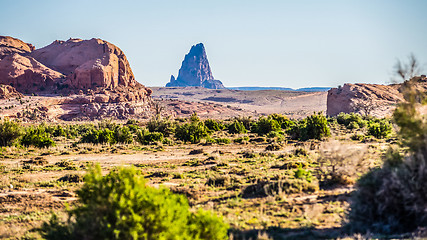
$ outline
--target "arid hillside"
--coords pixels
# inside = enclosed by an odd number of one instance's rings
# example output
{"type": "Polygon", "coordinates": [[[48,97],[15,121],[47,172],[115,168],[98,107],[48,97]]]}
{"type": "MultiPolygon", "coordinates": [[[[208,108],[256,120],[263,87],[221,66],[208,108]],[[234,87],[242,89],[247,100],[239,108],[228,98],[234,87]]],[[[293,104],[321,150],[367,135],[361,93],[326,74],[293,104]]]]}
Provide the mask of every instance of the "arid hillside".
{"type": "Polygon", "coordinates": [[[172,99],[190,102],[198,102],[213,103],[219,105],[228,106],[228,108],[235,108],[240,109],[253,115],[261,115],[275,113],[282,113],[294,118],[304,117],[315,112],[322,112],[326,111],[326,104],[327,92],[303,92],[291,91],[271,90],[247,91],[224,89],[208,89],[195,87],[177,88],[168,88],[150,87],[153,91],[152,95],[153,99],[159,100],[172,99]]]}

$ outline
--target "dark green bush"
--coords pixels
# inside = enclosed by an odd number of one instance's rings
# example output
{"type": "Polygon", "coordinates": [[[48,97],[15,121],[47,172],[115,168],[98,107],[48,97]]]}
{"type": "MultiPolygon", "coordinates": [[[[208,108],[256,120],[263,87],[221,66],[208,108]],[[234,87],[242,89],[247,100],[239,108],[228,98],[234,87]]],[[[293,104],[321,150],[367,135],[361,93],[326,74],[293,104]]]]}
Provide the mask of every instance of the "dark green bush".
{"type": "Polygon", "coordinates": [[[298,139],[302,141],[305,141],[309,139],[318,139],[320,140],[326,137],[330,136],[330,130],[327,123],[326,117],[320,113],[318,113],[307,117],[307,118],[301,120],[295,125],[291,127],[288,131],[292,139],[298,139]]]}
{"type": "Polygon", "coordinates": [[[124,143],[132,143],[133,141],[133,136],[128,126],[125,126],[121,127],[116,127],[114,131],[114,134],[115,142],[124,143]]]}
{"type": "Polygon", "coordinates": [[[99,129],[101,130],[93,129],[92,129],[85,133],[82,137],[81,142],[88,143],[99,144],[103,144],[107,143],[112,144],[116,143],[116,140],[113,131],[107,128],[103,129],[99,129]]]}
{"type": "Polygon", "coordinates": [[[224,125],[220,122],[216,120],[212,119],[206,119],[204,122],[205,126],[211,131],[221,131],[224,127],[224,125]]]}
{"type": "Polygon", "coordinates": [[[51,147],[56,145],[54,141],[51,137],[49,133],[46,132],[46,127],[42,124],[34,128],[33,126],[32,126],[26,129],[25,133],[22,138],[21,140],[21,144],[25,146],[29,146],[31,145],[40,148],[46,148],[51,147]]]}
{"type": "Polygon", "coordinates": [[[271,118],[260,117],[258,121],[254,123],[251,129],[251,131],[260,134],[258,135],[263,135],[267,134],[271,132],[276,132],[281,130],[281,127],[279,123],[275,120],[271,118]]]}
{"type": "Polygon", "coordinates": [[[392,127],[389,121],[385,119],[381,119],[383,120],[378,120],[370,121],[368,124],[368,134],[373,136],[379,139],[384,138],[385,138],[390,135],[392,131],[392,127]]]}
{"type": "Polygon", "coordinates": [[[220,218],[202,210],[195,213],[190,212],[188,202],[183,196],[174,194],[167,188],[155,188],[147,186],[145,179],[135,168],[121,168],[111,171],[107,176],[102,176],[101,169],[98,165],[96,168],[91,168],[86,176],[84,185],[78,192],[78,203],[75,208],[68,212],[69,220],[63,223],[54,215],[49,222],[45,222],[41,229],[42,236],[47,239],[148,239],[226,239],[228,226],[220,218]]]}
{"type": "Polygon", "coordinates": [[[14,121],[11,121],[7,119],[6,119],[1,122],[0,123],[0,146],[9,146],[13,144],[22,134],[22,132],[20,124],[14,121]]]}
{"type": "Polygon", "coordinates": [[[351,113],[349,114],[341,112],[341,113],[337,115],[336,119],[338,124],[344,125],[346,128],[351,129],[356,129],[367,126],[366,125],[366,122],[359,113],[351,113]]]}
{"type": "Polygon", "coordinates": [[[246,133],[247,131],[247,130],[242,122],[235,120],[234,122],[229,125],[228,126],[228,132],[233,134],[246,133]]]}
{"type": "Polygon", "coordinates": [[[185,123],[181,125],[179,125],[176,129],[175,137],[180,140],[187,142],[196,143],[200,142],[200,140],[209,136],[209,132],[207,128],[204,124],[204,123],[199,121],[197,122],[185,123]]]}
{"type": "Polygon", "coordinates": [[[139,130],[137,134],[137,141],[144,145],[147,145],[151,143],[158,142],[162,142],[164,138],[163,134],[159,132],[151,132],[139,130]]]}
{"type": "Polygon", "coordinates": [[[268,116],[268,118],[273,120],[277,121],[281,128],[285,130],[289,129],[291,126],[295,125],[295,123],[287,117],[280,114],[272,114],[268,116]]]}

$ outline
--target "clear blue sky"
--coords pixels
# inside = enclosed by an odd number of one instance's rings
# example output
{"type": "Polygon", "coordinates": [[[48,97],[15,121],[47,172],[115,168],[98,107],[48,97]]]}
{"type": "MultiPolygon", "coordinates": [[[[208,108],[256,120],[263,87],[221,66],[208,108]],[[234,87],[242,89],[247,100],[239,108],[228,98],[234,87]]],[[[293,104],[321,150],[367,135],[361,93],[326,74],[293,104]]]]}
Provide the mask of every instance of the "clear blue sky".
{"type": "Polygon", "coordinates": [[[222,81],[225,86],[274,86],[287,87],[336,86],[348,82],[389,83],[391,78],[393,66],[397,59],[403,59],[411,53],[415,54],[426,70],[427,56],[427,0],[301,0],[297,1],[275,0],[256,1],[246,0],[237,1],[229,0],[203,1],[197,0],[108,1],[75,0],[71,1],[45,0],[1,0],[0,34],[16,37],[33,44],[38,48],[45,46],[57,39],[66,41],[69,37],[87,39],[95,37],[107,40],[121,48],[127,56],[138,81],[148,86],[164,86],[169,80],[171,73],[176,76],[184,56],[193,44],[204,42],[214,77],[222,81]]]}

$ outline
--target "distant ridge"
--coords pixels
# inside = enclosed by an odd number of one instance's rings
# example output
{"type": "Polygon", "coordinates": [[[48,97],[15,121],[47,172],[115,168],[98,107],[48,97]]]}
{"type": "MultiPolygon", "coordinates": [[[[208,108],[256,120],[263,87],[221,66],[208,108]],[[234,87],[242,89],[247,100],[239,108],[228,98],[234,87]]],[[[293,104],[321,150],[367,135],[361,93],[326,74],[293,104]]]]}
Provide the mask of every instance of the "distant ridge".
{"type": "Polygon", "coordinates": [[[325,92],[332,88],[328,87],[315,87],[303,88],[295,89],[291,88],[275,87],[228,87],[228,89],[237,90],[249,91],[266,90],[275,90],[290,91],[294,91],[313,92],[325,92]]]}

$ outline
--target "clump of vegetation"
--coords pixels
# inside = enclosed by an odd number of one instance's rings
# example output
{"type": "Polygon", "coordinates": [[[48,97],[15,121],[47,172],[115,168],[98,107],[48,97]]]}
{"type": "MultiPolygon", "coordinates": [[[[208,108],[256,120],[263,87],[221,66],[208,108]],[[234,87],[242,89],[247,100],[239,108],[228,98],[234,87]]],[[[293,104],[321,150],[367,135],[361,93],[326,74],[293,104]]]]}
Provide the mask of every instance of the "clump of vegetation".
{"type": "Polygon", "coordinates": [[[224,127],[224,126],[220,121],[213,119],[206,119],[204,122],[205,126],[211,131],[213,132],[214,131],[221,131],[224,127]]]}
{"type": "Polygon", "coordinates": [[[273,120],[277,121],[277,122],[281,128],[281,129],[286,130],[295,125],[295,122],[291,120],[287,117],[283,115],[279,114],[272,114],[268,116],[268,118],[273,120]]]}
{"type": "Polygon", "coordinates": [[[260,117],[257,122],[254,123],[251,129],[251,131],[260,134],[258,135],[263,135],[267,134],[271,132],[276,132],[281,130],[281,126],[280,125],[275,119],[263,117],[260,117]]]}
{"type": "Polygon", "coordinates": [[[54,214],[50,221],[43,224],[41,231],[44,238],[49,239],[178,239],[226,239],[228,226],[218,217],[209,212],[201,210],[194,213],[190,212],[187,200],[182,196],[171,193],[169,189],[163,188],[155,188],[147,186],[144,177],[134,168],[121,168],[111,171],[107,176],[102,176],[101,168],[99,166],[90,169],[85,178],[84,186],[77,192],[79,201],[75,208],[68,212],[68,221],[63,222],[54,214]]]}
{"type": "Polygon", "coordinates": [[[101,129],[97,129],[93,128],[88,131],[82,136],[81,141],[81,142],[86,143],[101,144],[110,143],[108,144],[113,144],[116,142],[113,131],[107,128],[101,129]]]}
{"type": "Polygon", "coordinates": [[[9,146],[13,144],[22,134],[22,132],[20,124],[14,121],[11,121],[7,119],[6,119],[0,122],[0,146],[9,146]]]}
{"type": "Polygon", "coordinates": [[[378,232],[387,234],[408,232],[416,230],[418,227],[425,228],[427,225],[426,205],[427,187],[426,183],[427,179],[427,120],[418,110],[421,105],[425,103],[425,92],[419,92],[413,85],[417,83],[415,77],[403,84],[403,92],[406,101],[399,104],[394,113],[393,118],[399,129],[398,135],[401,139],[402,145],[410,150],[403,156],[397,151],[390,151],[386,154],[384,162],[381,168],[374,169],[360,179],[357,183],[357,190],[353,196],[349,215],[350,225],[353,231],[362,232],[378,232]]]}
{"type": "Polygon", "coordinates": [[[292,139],[298,139],[302,141],[305,141],[309,139],[316,139],[320,140],[326,137],[330,136],[330,129],[328,125],[326,117],[320,113],[316,113],[301,120],[295,125],[291,127],[288,131],[292,139]]]}
{"type": "Polygon", "coordinates": [[[321,185],[325,186],[342,185],[346,185],[353,184],[358,175],[359,172],[363,169],[365,149],[361,148],[353,148],[349,145],[340,144],[336,142],[331,142],[333,143],[323,144],[320,149],[320,155],[317,161],[318,165],[317,170],[318,177],[321,185]]]}
{"type": "Polygon", "coordinates": [[[382,120],[377,119],[376,120],[370,121],[368,124],[368,134],[373,136],[379,139],[388,137],[390,135],[392,131],[392,127],[389,121],[385,119],[380,119],[382,120]]]}
{"type": "Polygon", "coordinates": [[[163,136],[168,137],[172,135],[175,131],[176,126],[175,122],[171,120],[168,118],[162,118],[158,115],[149,120],[148,124],[147,122],[147,127],[150,132],[159,132],[163,134],[163,136]]]}
{"type": "Polygon", "coordinates": [[[366,126],[366,122],[359,113],[351,113],[349,114],[345,113],[341,112],[343,113],[338,114],[336,118],[338,124],[344,125],[346,128],[351,129],[355,129],[362,128],[366,126]]]}
{"type": "Polygon", "coordinates": [[[146,145],[157,142],[162,142],[164,139],[164,137],[162,133],[160,132],[150,132],[146,130],[140,130],[137,132],[137,136],[136,138],[138,142],[144,145],[146,145]]]}
{"type": "Polygon", "coordinates": [[[247,129],[245,127],[243,123],[237,120],[235,120],[230,124],[228,126],[228,132],[232,134],[234,134],[247,133],[247,129]]]}
{"type": "Polygon", "coordinates": [[[274,196],[283,195],[281,194],[300,193],[304,192],[307,193],[312,193],[318,191],[318,184],[311,181],[311,174],[307,173],[307,174],[301,172],[297,175],[301,178],[285,178],[276,180],[272,180],[258,179],[255,184],[250,185],[244,188],[242,192],[242,197],[247,198],[259,197],[274,196]],[[310,182],[306,180],[310,178],[310,182]]]}
{"type": "Polygon", "coordinates": [[[41,124],[36,127],[30,126],[32,127],[27,128],[21,140],[21,144],[25,146],[34,146],[40,148],[46,148],[51,147],[56,145],[55,141],[51,138],[51,136],[47,131],[46,133],[46,128],[44,124],[41,124]]]}
{"type": "Polygon", "coordinates": [[[195,121],[197,122],[186,123],[179,125],[176,129],[175,137],[180,140],[187,142],[195,143],[199,143],[201,139],[205,138],[209,136],[209,132],[207,127],[205,126],[203,122],[199,121],[195,121]]]}

